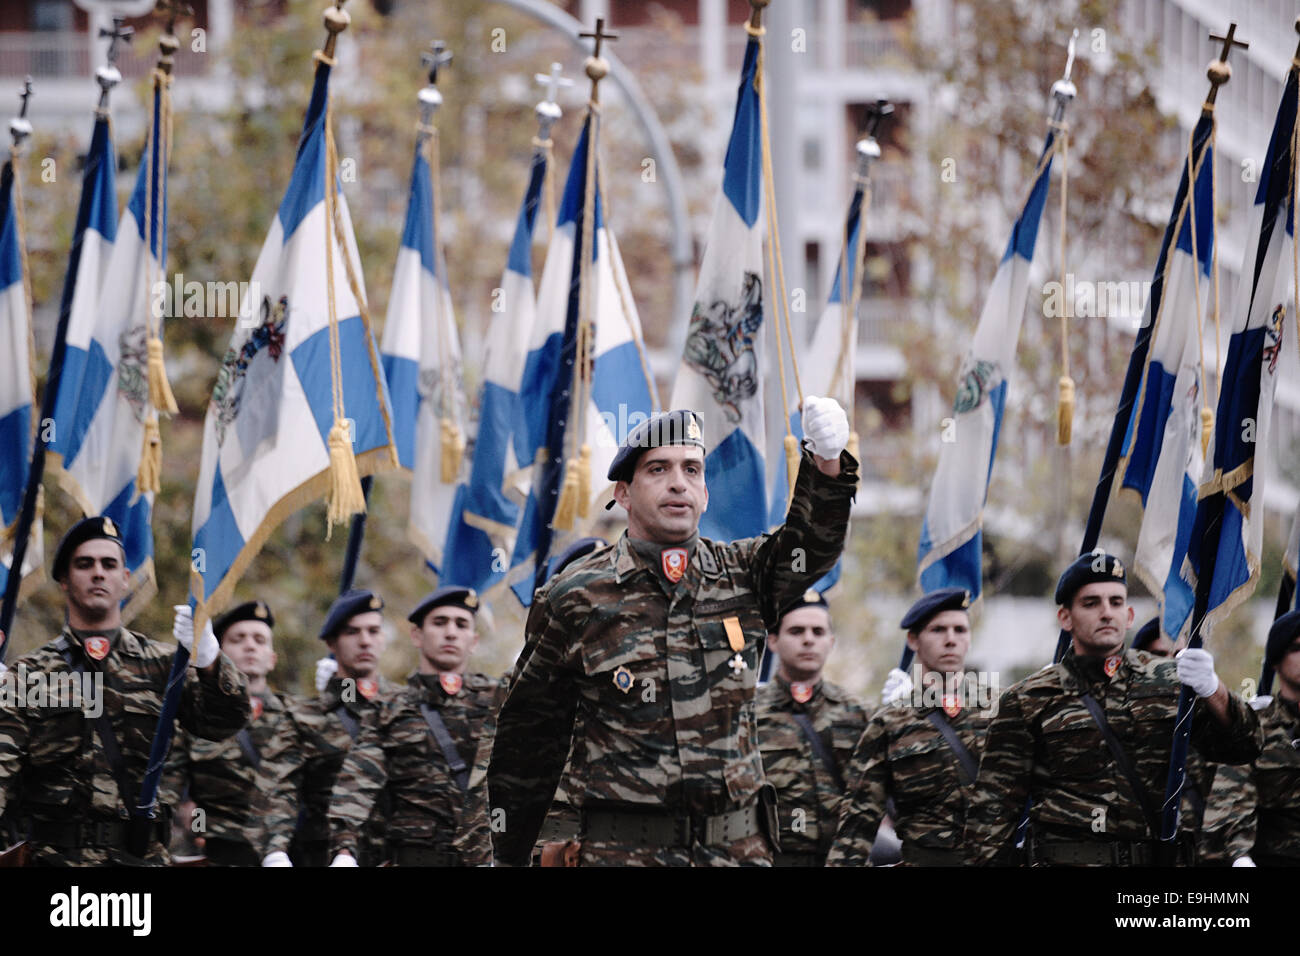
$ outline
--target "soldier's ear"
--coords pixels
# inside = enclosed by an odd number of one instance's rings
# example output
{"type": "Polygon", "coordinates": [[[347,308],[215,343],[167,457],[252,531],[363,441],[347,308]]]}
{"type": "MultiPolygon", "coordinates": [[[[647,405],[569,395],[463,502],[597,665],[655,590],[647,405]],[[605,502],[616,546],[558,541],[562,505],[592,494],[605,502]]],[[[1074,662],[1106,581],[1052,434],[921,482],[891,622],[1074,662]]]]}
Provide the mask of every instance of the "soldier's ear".
{"type": "Polygon", "coordinates": [[[1072,619],[1069,608],[1062,606],[1058,606],[1057,613],[1058,622],[1061,629],[1068,632],[1072,630],[1072,619]]]}
{"type": "Polygon", "coordinates": [[[768,650],[775,653],[775,647],[779,639],[779,635],[769,632],[767,635],[766,642],[768,650]]]}
{"type": "Polygon", "coordinates": [[[919,639],[916,631],[908,631],[905,638],[907,646],[914,651],[918,650],[919,639]]]}
{"type": "Polygon", "coordinates": [[[629,493],[628,486],[629,482],[621,480],[615,483],[613,496],[616,502],[626,510],[629,493]]]}

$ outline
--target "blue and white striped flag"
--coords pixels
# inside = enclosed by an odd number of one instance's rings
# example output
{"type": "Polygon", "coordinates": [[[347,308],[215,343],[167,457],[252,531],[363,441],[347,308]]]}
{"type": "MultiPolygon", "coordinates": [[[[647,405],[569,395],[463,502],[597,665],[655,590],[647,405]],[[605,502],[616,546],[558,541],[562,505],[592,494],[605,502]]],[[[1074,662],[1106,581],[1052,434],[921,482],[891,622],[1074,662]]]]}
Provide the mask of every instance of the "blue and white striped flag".
{"type": "Polygon", "coordinates": [[[768,529],[765,452],[763,315],[764,279],[762,248],[764,229],[760,101],[756,88],[760,41],[751,35],[747,44],[732,129],[724,164],[723,180],[703,257],[681,366],[672,393],[671,408],[693,410],[700,416],[707,453],[705,474],[710,498],[708,510],[701,517],[699,533],[708,538],[727,542],[760,534],[768,529]]]}
{"type": "Polygon", "coordinates": [[[1136,492],[1145,510],[1134,556],[1134,570],[1152,593],[1163,594],[1161,627],[1170,640],[1177,640],[1190,619],[1194,596],[1192,586],[1181,576],[1197,503],[1197,487],[1204,466],[1200,418],[1204,383],[1201,365],[1202,303],[1208,303],[1214,235],[1212,177],[1214,116],[1203,115],[1193,133],[1191,158],[1196,184],[1190,195],[1186,163],[1161,248],[1143,320],[1149,342],[1143,376],[1127,428],[1120,467],[1121,488],[1136,492]]]}
{"type": "Polygon", "coordinates": [[[442,578],[444,550],[456,497],[461,455],[464,448],[466,408],[459,341],[445,267],[437,237],[437,226],[429,157],[429,136],[423,133],[415,151],[405,227],[394,274],[381,351],[393,406],[395,439],[402,468],[412,476],[408,536],[442,578]]]}
{"type": "Polygon", "coordinates": [[[376,343],[352,288],[353,278],[364,301],[359,261],[345,197],[338,192],[336,223],[327,246],[327,109],[330,66],[319,63],[290,182],[260,254],[208,408],[193,520],[193,593],[211,615],[228,601],[238,579],[275,527],[291,513],[329,488],[331,459],[328,441],[341,402],[340,421],[348,421],[358,471],[362,476],[397,464],[392,437],[392,412],[376,343]],[[329,312],[330,290],[337,316],[338,380],[334,377],[329,312]]]}
{"type": "Polygon", "coordinates": [[[520,461],[536,460],[532,485],[517,536],[508,581],[522,604],[530,605],[536,575],[569,532],[580,533],[580,528],[552,528],[567,469],[577,465],[582,448],[588,449],[590,484],[588,501],[578,504],[578,515],[594,515],[613,495],[606,474],[623,436],[656,410],[655,388],[645,358],[640,325],[615,237],[604,221],[599,176],[592,189],[593,228],[590,267],[584,271],[581,261],[589,149],[597,150],[590,112],[575,149],[538,293],[538,305],[520,392],[524,415],[524,443],[517,446],[520,461]],[[584,294],[588,297],[588,354],[592,355],[591,380],[580,402],[574,402],[574,366],[584,294]],[[576,418],[578,431],[570,428],[576,418]]]}
{"type": "MultiPolygon", "coordinates": [[[[14,160],[12,153],[0,172],[0,357],[4,370],[0,377],[0,593],[4,593],[12,560],[16,527],[29,478],[33,448],[35,411],[32,331],[18,221],[14,160]]],[[[43,569],[43,546],[42,523],[38,514],[33,526],[23,564],[24,584],[30,584],[40,580],[31,576],[43,569]]]]}
{"type": "Polygon", "coordinates": [[[918,570],[922,588],[927,593],[943,587],[966,587],[973,601],[980,597],[982,580],[982,519],[1006,401],[1009,378],[1015,367],[1017,343],[1027,301],[1029,273],[1049,185],[1051,164],[1055,147],[1055,132],[1049,132],[1030,188],[989,291],[971,347],[961,366],[954,403],[952,435],[955,440],[942,442],[918,549],[918,570]]]}
{"type": "Polygon", "coordinates": [[[1264,521],[1263,467],[1257,467],[1256,451],[1271,439],[1271,420],[1277,370],[1288,331],[1295,334],[1294,269],[1295,157],[1293,153],[1297,105],[1297,70],[1294,64],[1288,74],[1250,217],[1238,299],[1234,304],[1230,337],[1221,376],[1213,436],[1198,493],[1199,499],[1185,569],[1198,588],[1206,561],[1213,561],[1211,579],[1205,583],[1207,625],[1221,619],[1253,593],[1259,575],[1264,521]]]}

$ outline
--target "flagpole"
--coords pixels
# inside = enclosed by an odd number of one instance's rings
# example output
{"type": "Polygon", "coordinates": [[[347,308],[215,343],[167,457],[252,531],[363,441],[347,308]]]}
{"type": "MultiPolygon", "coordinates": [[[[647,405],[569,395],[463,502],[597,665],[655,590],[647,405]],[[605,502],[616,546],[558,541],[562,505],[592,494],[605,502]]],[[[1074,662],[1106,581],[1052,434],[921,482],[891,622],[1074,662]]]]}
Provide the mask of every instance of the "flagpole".
{"type": "MultiPolygon", "coordinates": [[[[16,528],[10,567],[17,572],[9,574],[0,611],[0,630],[6,635],[0,646],[0,663],[4,660],[17,603],[22,564],[25,559],[31,530],[35,520],[37,500],[44,475],[47,443],[39,434],[33,450],[28,479],[16,528]]],[[[62,375],[68,330],[84,231],[90,217],[91,197],[83,187],[72,248],[61,297],[59,314],[46,385],[42,398],[40,423],[52,420],[62,375]]],[[[111,38],[105,64],[96,69],[95,77],[101,91],[96,111],[97,121],[108,118],[110,92],[122,79],[116,64],[119,42],[129,42],[134,30],[124,26],[124,18],[114,17],[112,30],[101,28],[99,36],[111,38]]],[[[88,165],[83,181],[87,181],[91,171],[88,165]]]]}

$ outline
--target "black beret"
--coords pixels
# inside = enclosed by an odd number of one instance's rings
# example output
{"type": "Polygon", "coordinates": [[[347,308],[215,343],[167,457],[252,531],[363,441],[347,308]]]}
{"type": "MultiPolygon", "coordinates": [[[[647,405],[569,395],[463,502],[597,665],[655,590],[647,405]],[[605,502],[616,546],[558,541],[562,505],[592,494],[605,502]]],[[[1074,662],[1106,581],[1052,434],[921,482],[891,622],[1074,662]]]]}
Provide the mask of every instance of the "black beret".
{"type": "Polygon", "coordinates": [[[346,623],[352,617],[362,613],[382,610],[384,606],[383,599],[368,589],[353,589],[338,597],[331,606],[318,636],[322,639],[333,637],[346,623]]]}
{"type": "Polygon", "coordinates": [[[480,603],[479,596],[473,588],[458,586],[444,586],[427,595],[408,616],[408,621],[420,627],[426,615],[435,608],[445,606],[459,607],[476,615],[480,603]]]}
{"type": "Polygon", "coordinates": [[[226,630],[234,624],[244,621],[255,621],[263,623],[272,628],[274,627],[274,618],[268,605],[260,600],[254,600],[239,605],[217,618],[213,623],[214,634],[220,644],[226,630]]]}
{"type": "Polygon", "coordinates": [[[1058,582],[1055,593],[1055,601],[1058,606],[1068,606],[1077,592],[1086,585],[1096,583],[1119,583],[1127,587],[1126,569],[1120,560],[1101,549],[1096,549],[1078,557],[1063,573],[1058,582]]]}
{"type": "Polygon", "coordinates": [[[547,576],[548,580],[558,574],[571,564],[591,553],[601,548],[608,546],[608,542],[598,537],[585,537],[576,541],[549,562],[547,576]]]}
{"type": "Polygon", "coordinates": [[[1300,634],[1300,610],[1291,610],[1276,619],[1269,630],[1265,650],[1265,662],[1275,670],[1296,638],[1300,634]]]}
{"type": "Polygon", "coordinates": [[[1130,645],[1133,650],[1146,650],[1150,644],[1159,638],[1162,634],[1158,617],[1149,620],[1138,630],[1130,645]]]}
{"type": "Polygon", "coordinates": [[[70,528],[60,542],[55,553],[53,564],[53,578],[57,581],[63,580],[66,575],[73,553],[82,544],[90,540],[103,539],[114,541],[125,551],[119,528],[113,520],[106,516],[85,517],[70,528]]]}
{"type": "Polygon", "coordinates": [[[677,445],[691,446],[704,449],[701,423],[697,414],[689,410],[674,410],[654,415],[630,431],[612,461],[606,477],[611,481],[628,481],[632,479],[636,465],[641,455],[646,449],[677,445]]]}
{"type": "Polygon", "coordinates": [[[900,623],[900,627],[909,631],[921,631],[934,616],[941,612],[949,610],[967,610],[970,605],[970,598],[967,589],[951,587],[936,590],[924,595],[911,606],[900,623]]]}
{"type": "Polygon", "coordinates": [[[795,599],[784,605],[780,611],[779,618],[784,618],[787,614],[805,607],[821,607],[829,611],[829,605],[823,594],[813,589],[808,589],[795,599]]]}

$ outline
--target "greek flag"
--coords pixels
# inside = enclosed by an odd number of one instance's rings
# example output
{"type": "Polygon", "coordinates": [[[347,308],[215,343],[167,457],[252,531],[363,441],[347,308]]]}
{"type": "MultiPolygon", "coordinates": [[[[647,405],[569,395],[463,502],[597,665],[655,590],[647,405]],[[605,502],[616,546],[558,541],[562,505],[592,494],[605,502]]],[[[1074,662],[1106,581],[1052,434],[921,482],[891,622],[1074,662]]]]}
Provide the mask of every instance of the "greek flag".
{"type": "Polygon", "coordinates": [[[516,443],[518,461],[535,461],[534,478],[516,540],[508,581],[521,603],[530,605],[538,567],[544,568],[564,529],[552,527],[568,470],[586,461],[590,480],[586,500],[577,504],[577,518],[594,515],[613,495],[606,474],[623,436],[653,413],[657,403],[642,344],[640,324],[616,240],[604,220],[599,180],[591,183],[592,246],[587,270],[582,267],[583,224],[586,215],[588,150],[599,150],[589,113],[576,146],[538,292],[538,306],[520,390],[523,413],[524,443],[516,443]],[[584,295],[587,299],[588,328],[582,332],[590,362],[590,382],[574,374],[584,295]]]}
{"type": "MultiPolygon", "coordinates": [[[[35,379],[32,364],[33,344],[17,218],[14,161],[11,155],[0,171],[0,357],[4,373],[0,378],[0,594],[4,593],[12,560],[16,526],[28,483],[33,447],[35,410],[34,397],[35,379]]],[[[23,564],[22,577],[26,579],[43,568],[42,530],[39,515],[33,526],[23,564]]]]}
{"type": "Polygon", "coordinates": [[[1135,571],[1152,593],[1163,594],[1161,627],[1170,640],[1177,640],[1191,616],[1194,592],[1182,573],[1197,503],[1197,487],[1203,468],[1200,413],[1204,383],[1200,361],[1203,311],[1211,293],[1209,286],[1214,236],[1212,181],[1213,153],[1211,143],[1214,119],[1203,114],[1194,131],[1191,158],[1196,184],[1190,191],[1185,164],[1153,278],[1142,326],[1148,345],[1145,368],[1124,441],[1120,487],[1136,493],[1145,509],[1133,562],[1135,571]]]}
{"type": "Polygon", "coordinates": [[[335,394],[329,313],[331,293],[337,316],[338,394],[350,432],[359,474],[374,473],[397,463],[392,437],[392,411],[375,341],[357,298],[365,295],[346,199],[339,193],[331,245],[326,243],[327,117],[329,66],[319,63],[290,182],[258,259],[208,408],[193,519],[192,590],[211,615],[228,601],[238,579],[270,533],[289,514],[326,492],[330,478],[329,434],[334,422],[335,394]]]}
{"type": "Polygon", "coordinates": [[[1263,467],[1256,467],[1256,450],[1269,441],[1276,374],[1288,327],[1294,331],[1293,268],[1295,195],[1293,142],[1297,105],[1297,71],[1294,66],[1288,74],[1250,217],[1238,301],[1234,303],[1230,338],[1221,376],[1214,431],[1203,474],[1186,566],[1194,583],[1205,588],[1207,623],[1215,623],[1251,595],[1259,574],[1264,517],[1263,467]],[[1200,582],[1205,571],[1209,571],[1209,581],[1200,582]]]}
{"type": "Polygon", "coordinates": [[[394,434],[401,466],[412,478],[408,535],[442,578],[444,548],[451,522],[464,441],[466,412],[459,341],[445,267],[438,242],[428,150],[429,137],[423,133],[415,151],[405,226],[394,274],[381,350],[383,365],[392,399],[394,434]]]}
{"type": "Polygon", "coordinates": [[[762,247],[764,227],[760,103],[756,86],[760,41],[751,35],[747,44],[732,129],[724,164],[723,180],[703,257],[681,365],[672,394],[671,408],[694,410],[702,420],[704,442],[709,450],[705,460],[710,506],[701,518],[699,533],[706,538],[729,541],[761,534],[768,529],[769,514],[766,500],[765,427],[763,404],[763,266],[762,247]]]}
{"type": "Polygon", "coordinates": [[[1027,301],[1029,272],[1049,185],[1055,133],[1049,132],[1027,197],[1015,224],[979,319],[974,341],[961,366],[952,416],[951,440],[941,443],[938,462],[918,548],[918,571],[925,593],[944,587],[964,587],[975,601],[982,591],[982,514],[994,462],[1010,376],[1014,368],[1016,348],[1027,301]]]}

